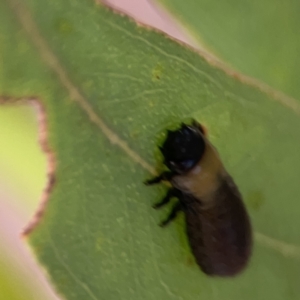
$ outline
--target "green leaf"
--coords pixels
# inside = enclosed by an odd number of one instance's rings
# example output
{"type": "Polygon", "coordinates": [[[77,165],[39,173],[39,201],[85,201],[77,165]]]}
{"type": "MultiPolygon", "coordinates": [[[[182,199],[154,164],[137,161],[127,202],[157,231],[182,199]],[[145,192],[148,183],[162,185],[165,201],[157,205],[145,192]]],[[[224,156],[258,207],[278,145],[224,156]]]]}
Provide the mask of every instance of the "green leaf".
{"type": "Polygon", "coordinates": [[[229,70],[218,69],[193,50],[170,39],[163,34],[144,27],[104,7],[87,0],[60,1],[6,0],[0,2],[0,19],[1,57],[4,64],[0,70],[3,81],[0,92],[2,103],[21,103],[27,100],[39,101],[41,124],[48,127],[41,132],[44,148],[48,151],[49,167],[49,184],[44,193],[44,206],[38,211],[39,225],[29,234],[29,240],[39,260],[45,267],[57,291],[67,299],[224,299],[297,299],[300,292],[298,279],[300,275],[299,196],[300,159],[299,120],[300,107],[296,101],[273,91],[254,86],[239,74],[229,75],[229,70]],[[249,266],[244,273],[235,278],[223,279],[207,277],[196,265],[189,249],[182,216],[164,230],[157,225],[167,214],[168,208],[158,212],[150,207],[165,194],[166,186],[151,188],[144,186],[143,181],[153,175],[159,159],[157,146],[164,137],[164,130],[192,117],[200,121],[208,128],[210,139],[219,151],[226,167],[240,188],[250,213],[255,233],[254,253],[249,266]]]}
{"type": "Polygon", "coordinates": [[[300,98],[300,87],[299,83],[300,69],[300,21],[299,17],[300,7],[300,1],[262,0],[245,1],[233,0],[226,1],[196,0],[189,0],[185,1],[177,0],[158,0],[180,20],[190,31],[203,47],[211,51],[227,63],[244,73],[259,79],[276,88],[298,99],[300,98]]]}

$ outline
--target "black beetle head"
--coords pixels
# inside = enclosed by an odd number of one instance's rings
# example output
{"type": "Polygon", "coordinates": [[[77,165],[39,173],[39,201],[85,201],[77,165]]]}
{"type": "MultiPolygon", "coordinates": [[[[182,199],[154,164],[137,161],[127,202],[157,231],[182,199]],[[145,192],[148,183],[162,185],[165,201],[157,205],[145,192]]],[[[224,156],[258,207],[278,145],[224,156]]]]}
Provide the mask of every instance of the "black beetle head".
{"type": "Polygon", "coordinates": [[[164,157],[164,162],[169,169],[173,172],[179,174],[185,173],[194,167],[200,160],[204,152],[205,148],[205,142],[202,134],[198,127],[194,125],[190,125],[182,124],[181,128],[175,131],[168,131],[168,135],[163,145],[160,149],[164,157]]]}

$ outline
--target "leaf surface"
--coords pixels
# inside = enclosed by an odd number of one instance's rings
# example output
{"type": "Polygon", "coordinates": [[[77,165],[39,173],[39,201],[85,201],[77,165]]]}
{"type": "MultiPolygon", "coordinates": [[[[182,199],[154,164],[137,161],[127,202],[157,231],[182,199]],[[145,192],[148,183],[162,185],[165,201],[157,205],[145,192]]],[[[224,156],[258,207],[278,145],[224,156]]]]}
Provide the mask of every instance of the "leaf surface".
{"type": "Polygon", "coordinates": [[[49,184],[45,191],[46,208],[40,211],[39,225],[29,234],[29,240],[39,260],[45,267],[58,292],[66,299],[223,299],[279,299],[297,299],[300,292],[298,281],[300,274],[299,224],[300,164],[299,149],[300,108],[295,100],[251,85],[239,75],[229,76],[226,72],[211,65],[196,52],[172,40],[160,33],[144,27],[92,1],[67,1],[5,0],[0,3],[0,29],[2,66],[0,73],[4,80],[0,90],[2,103],[12,103],[35,99],[38,103],[48,130],[43,132],[43,146],[53,153],[49,158],[49,184]],[[150,206],[166,193],[166,186],[150,188],[143,185],[143,181],[153,175],[159,159],[157,146],[164,137],[165,129],[194,117],[208,128],[211,141],[218,149],[226,167],[240,188],[250,213],[255,233],[254,253],[249,266],[244,273],[233,279],[210,278],[201,272],[195,263],[189,249],[182,216],[167,228],[163,229],[156,225],[166,216],[170,208],[154,211],[150,206]]]}
{"type": "Polygon", "coordinates": [[[238,70],[256,78],[300,100],[299,72],[300,68],[300,38],[300,24],[299,20],[300,6],[299,1],[264,0],[244,1],[232,0],[228,1],[192,0],[183,1],[179,0],[159,0],[168,10],[172,12],[193,35],[202,46],[238,70]]]}

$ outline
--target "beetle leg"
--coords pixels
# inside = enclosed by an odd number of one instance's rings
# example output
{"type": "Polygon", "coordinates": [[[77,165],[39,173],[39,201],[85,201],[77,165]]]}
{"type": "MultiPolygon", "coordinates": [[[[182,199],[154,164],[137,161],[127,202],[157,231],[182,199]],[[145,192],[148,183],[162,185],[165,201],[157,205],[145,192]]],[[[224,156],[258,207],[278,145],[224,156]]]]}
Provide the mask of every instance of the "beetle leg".
{"type": "Polygon", "coordinates": [[[176,189],[169,189],[167,193],[163,199],[159,202],[153,205],[153,208],[157,209],[160,208],[168,203],[172,197],[177,197],[177,193],[178,194],[176,189]]]}
{"type": "Polygon", "coordinates": [[[168,171],[161,173],[160,175],[149,180],[145,181],[146,186],[147,185],[151,185],[159,183],[162,181],[166,180],[167,181],[171,181],[169,180],[173,177],[173,173],[168,171]]]}
{"type": "Polygon", "coordinates": [[[180,202],[177,202],[173,207],[169,215],[165,220],[160,223],[160,226],[163,227],[165,226],[173,220],[175,219],[179,211],[182,210],[182,206],[180,202]]]}

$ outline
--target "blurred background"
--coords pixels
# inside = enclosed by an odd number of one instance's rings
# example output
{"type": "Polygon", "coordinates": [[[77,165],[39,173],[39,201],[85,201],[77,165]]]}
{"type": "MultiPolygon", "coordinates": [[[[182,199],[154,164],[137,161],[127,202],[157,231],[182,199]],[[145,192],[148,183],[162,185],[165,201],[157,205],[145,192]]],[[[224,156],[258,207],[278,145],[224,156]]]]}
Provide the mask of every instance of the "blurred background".
{"type": "MultiPolygon", "coordinates": [[[[38,143],[38,129],[37,116],[34,107],[26,106],[6,106],[0,106],[0,227],[0,299],[15,300],[50,300],[59,299],[52,290],[47,280],[46,272],[36,262],[26,241],[21,235],[22,231],[38,207],[41,194],[46,183],[47,160],[38,143]]],[[[177,38],[190,44],[194,44],[193,42],[166,12],[154,7],[146,0],[110,0],[109,3],[148,25],[158,28],[177,38]]]]}

